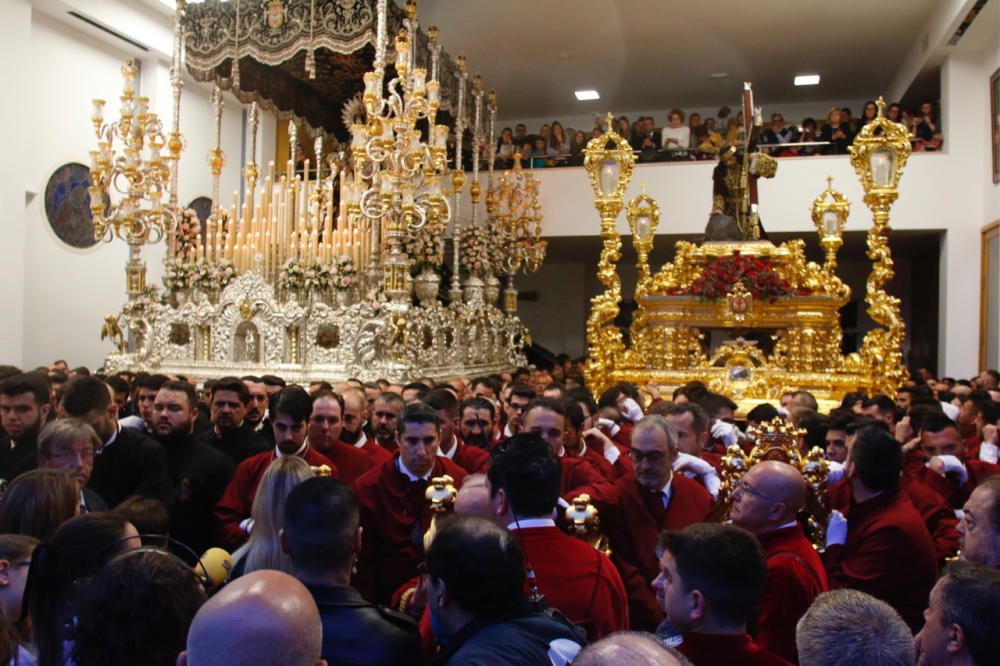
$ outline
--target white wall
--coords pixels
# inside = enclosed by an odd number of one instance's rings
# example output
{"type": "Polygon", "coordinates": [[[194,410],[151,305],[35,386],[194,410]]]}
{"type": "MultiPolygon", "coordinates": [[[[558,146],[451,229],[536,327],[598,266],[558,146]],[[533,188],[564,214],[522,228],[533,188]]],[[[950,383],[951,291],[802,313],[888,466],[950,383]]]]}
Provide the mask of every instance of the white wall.
{"type": "MultiPolygon", "coordinates": [[[[761,107],[764,121],[768,122],[772,113],[780,112],[788,124],[799,124],[805,118],[825,119],[828,112],[833,106],[850,108],[855,116],[861,115],[866,99],[835,100],[806,103],[788,103],[774,102],[764,99],[757,99],[756,104],[761,107]]],[[[529,134],[537,132],[542,124],[550,123],[554,120],[559,120],[564,126],[588,132],[595,126],[595,119],[600,118],[602,127],[608,110],[600,101],[580,103],[580,106],[593,110],[582,113],[578,112],[556,115],[552,117],[504,118],[497,123],[497,136],[503,127],[514,128],[517,123],[524,123],[529,134]]],[[[639,116],[650,116],[654,118],[654,123],[658,128],[666,124],[666,117],[670,108],[625,111],[612,109],[615,117],[624,115],[634,122],[639,116]]],[[[687,114],[694,112],[700,113],[703,120],[708,117],[716,117],[719,107],[681,108],[687,114]]],[[[730,106],[733,117],[739,110],[739,103],[741,88],[734,88],[734,101],[730,106]]],[[[500,99],[498,113],[502,114],[503,106],[500,99]]]]}

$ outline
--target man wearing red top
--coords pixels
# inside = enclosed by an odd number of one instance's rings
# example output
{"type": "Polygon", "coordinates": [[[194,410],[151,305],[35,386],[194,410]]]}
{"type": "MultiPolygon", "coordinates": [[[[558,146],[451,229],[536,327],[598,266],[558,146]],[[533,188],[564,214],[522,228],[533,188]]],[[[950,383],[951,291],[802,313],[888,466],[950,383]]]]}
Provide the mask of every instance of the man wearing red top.
{"type": "Polygon", "coordinates": [[[921,428],[919,448],[927,464],[922,464],[920,452],[914,451],[907,455],[906,476],[916,478],[945,498],[954,509],[960,508],[977,485],[987,478],[1000,473],[1000,466],[979,460],[966,458],[966,446],[955,423],[943,415],[926,417],[921,428]]]}
{"type": "Polygon", "coordinates": [[[958,528],[961,542],[961,559],[976,564],[1000,570],[1000,476],[995,476],[986,480],[973,491],[963,508],[963,516],[958,528]]]}
{"type": "Polygon", "coordinates": [[[372,429],[377,444],[394,455],[397,451],[397,420],[405,405],[403,399],[395,393],[386,392],[379,395],[374,402],[371,409],[372,417],[372,429]]]}
{"type": "Polygon", "coordinates": [[[505,439],[521,432],[526,409],[530,402],[536,398],[536,392],[526,384],[517,382],[510,385],[506,391],[507,395],[505,406],[506,424],[499,439],[505,439]]]}
{"type": "Polygon", "coordinates": [[[845,512],[833,511],[828,525],[824,558],[831,589],[848,588],[861,590],[892,605],[913,630],[918,630],[923,622],[922,613],[926,598],[937,577],[937,565],[932,542],[925,523],[900,486],[902,453],[897,441],[875,425],[858,430],[844,471],[852,496],[845,512]]]}
{"type": "Polygon", "coordinates": [[[607,501],[596,501],[601,519],[601,525],[609,539],[612,552],[612,559],[623,579],[629,594],[631,626],[638,630],[652,631],[663,618],[662,608],[658,605],[650,587],[659,570],[656,547],[660,532],[666,529],[679,529],[707,519],[713,504],[711,496],[700,484],[681,475],[673,475],[673,465],[677,456],[677,441],[675,429],[661,416],[651,415],[640,420],[633,429],[630,453],[635,472],[634,476],[621,478],[615,483],[607,501]]]}
{"type": "Polygon", "coordinates": [[[456,429],[459,419],[459,402],[452,391],[445,389],[435,389],[428,393],[424,398],[423,402],[436,411],[439,419],[441,442],[438,451],[438,455],[449,459],[470,474],[485,472],[490,462],[490,453],[485,449],[468,445],[462,442],[456,435],[456,429]]]}
{"type": "Polygon", "coordinates": [[[566,413],[566,435],[564,449],[564,455],[568,457],[582,459],[591,463],[610,484],[624,476],[630,476],[633,472],[631,461],[622,451],[601,429],[592,427],[585,430],[587,418],[581,404],[572,400],[566,400],[564,406],[566,413]]]}
{"type": "Polygon", "coordinates": [[[756,535],[765,553],[767,572],[764,590],[758,602],[757,626],[754,636],[758,645],[792,662],[796,661],[795,629],[797,623],[818,595],[829,589],[826,573],[819,555],[805,536],[796,519],[806,500],[806,485],[799,471],[789,464],[776,461],[764,461],[752,466],[734,490],[731,517],[733,524],[756,535]]]}
{"type": "Polygon", "coordinates": [[[666,531],[660,542],[659,574],[653,584],[657,598],[669,621],[684,637],[678,649],[695,664],[735,666],[784,666],[792,663],[756,644],[747,632],[747,621],[764,587],[767,570],[764,555],[756,538],[747,531],[731,526],[704,523],[691,525],[679,531],[666,531]]]}
{"type": "Polygon", "coordinates": [[[500,448],[488,473],[491,501],[497,518],[520,540],[527,564],[534,570],[539,592],[544,596],[548,607],[558,609],[572,622],[585,630],[589,640],[597,640],[614,632],[628,629],[628,606],[625,588],[618,572],[608,557],[585,542],[567,535],[554,524],[552,514],[558,500],[560,465],[545,442],[530,433],[514,436],[500,448]]]}
{"type": "Polygon", "coordinates": [[[437,455],[440,437],[437,412],[422,403],[407,405],[399,416],[397,428],[398,455],[372,469],[355,481],[354,490],[358,498],[363,531],[362,544],[352,585],[373,603],[387,604],[398,587],[413,577],[424,556],[424,535],[430,526],[433,513],[424,494],[431,479],[446,475],[451,476],[456,487],[460,487],[467,473],[450,460],[437,455]]]}
{"type": "Polygon", "coordinates": [[[231,551],[245,542],[253,527],[251,509],[261,477],[273,461],[279,457],[294,455],[301,457],[312,467],[325,465],[331,469],[331,475],[336,478],[339,472],[331,460],[311,448],[306,438],[307,424],[311,414],[312,403],[308,395],[300,386],[289,386],[278,392],[272,399],[271,416],[276,448],[252,456],[240,463],[215,509],[217,525],[217,540],[221,546],[231,551]]]}
{"type": "Polygon", "coordinates": [[[344,403],[343,416],[343,427],[340,434],[340,440],[357,448],[369,457],[374,467],[392,458],[392,454],[367,436],[365,432],[366,416],[368,409],[367,397],[361,390],[352,388],[344,391],[343,396],[344,403]]]}
{"type": "Polygon", "coordinates": [[[492,448],[494,437],[494,425],[496,409],[493,403],[488,399],[481,397],[473,397],[461,403],[459,423],[459,435],[464,444],[480,448],[488,452],[492,448]]]}
{"type": "Polygon", "coordinates": [[[585,459],[569,457],[566,453],[567,427],[566,411],[562,401],[544,398],[536,398],[525,408],[523,416],[523,432],[530,432],[539,436],[547,443],[555,456],[559,459],[562,470],[560,495],[567,503],[580,494],[589,494],[594,501],[605,498],[611,490],[610,484],[602,475],[598,468],[585,459]]]}
{"type": "Polygon", "coordinates": [[[358,448],[340,441],[340,434],[343,428],[342,414],[345,403],[341,396],[329,390],[321,389],[312,396],[312,411],[308,422],[307,435],[310,447],[330,459],[339,471],[339,479],[349,485],[357,478],[374,466],[371,458],[358,448]]]}

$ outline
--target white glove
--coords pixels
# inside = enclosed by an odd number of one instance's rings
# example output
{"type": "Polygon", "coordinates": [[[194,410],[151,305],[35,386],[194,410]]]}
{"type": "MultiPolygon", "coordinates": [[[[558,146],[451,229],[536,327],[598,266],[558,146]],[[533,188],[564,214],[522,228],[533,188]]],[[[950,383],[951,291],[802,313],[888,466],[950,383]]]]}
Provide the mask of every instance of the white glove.
{"type": "MultiPolygon", "coordinates": [[[[944,455],[934,457],[942,463],[944,467],[944,474],[954,473],[958,475],[960,481],[960,485],[964,485],[968,479],[968,472],[965,466],[956,456],[950,455],[944,455]]],[[[928,465],[931,464],[929,460],[928,465]]]]}
{"type": "Polygon", "coordinates": [[[620,430],[620,428],[616,423],[609,419],[605,418],[598,418],[598,425],[603,428],[607,430],[610,436],[613,437],[617,435],[620,430]]]}
{"type": "Polygon", "coordinates": [[[826,535],[826,541],[825,545],[829,547],[832,545],[844,545],[846,541],[848,526],[847,520],[839,510],[833,510],[830,515],[826,535]]]}
{"type": "Polygon", "coordinates": [[[718,499],[718,495],[721,488],[721,481],[718,476],[715,469],[711,464],[699,457],[679,452],[673,466],[674,470],[682,473],[686,476],[696,479],[703,484],[714,499],[718,499]]]}
{"type": "Polygon", "coordinates": [[[1000,448],[996,445],[985,442],[981,444],[979,456],[980,460],[993,464],[997,464],[1000,459],[1000,448]]]}
{"type": "Polygon", "coordinates": [[[728,447],[734,444],[737,444],[739,439],[738,430],[736,426],[725,421],[717,420],[713,425],[711,429],[711,435],[715,438],[721,440],[724,446],[728,447]]]}
{"type": "Polygon", "coordinates": [[[635,423],[642,419],[644,415],[642,410],[638,403],[632,398],[630,397],[625,399],[624,404],[624,412],[623,416],[633,423],[635,423]]]}
{"type": "Polygon", "coordinates": [[[239,528],[247,534],[251,534],[253,529],[254,524],[254,520],[251,518],[246,518],[239,523],[239,528]]]}
{"type": "Polygon", "coordinates": [[[832,485],[844,477],[844,464],[834,461],[827,461],[828,471],[827,480],[827,484],[832,485]]]}

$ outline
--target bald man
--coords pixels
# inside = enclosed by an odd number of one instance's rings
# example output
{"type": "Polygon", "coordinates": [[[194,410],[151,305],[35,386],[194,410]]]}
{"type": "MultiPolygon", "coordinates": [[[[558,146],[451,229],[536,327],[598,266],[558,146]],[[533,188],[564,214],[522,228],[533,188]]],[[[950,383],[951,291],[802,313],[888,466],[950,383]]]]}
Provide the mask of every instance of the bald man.
{"type": "Polygon", "coordinates": [[[640,632],[618,632],[588,646],[572,662],[573,666],[618,666],[622,664],[647,664],[659,666],[690,666],[691,662],[677,651],[664,645],[651,634],[640,632]]]}
{"type": "Polygon", "coordinates": [[[472,474],[466,478],[457,494],[454,505],[454,513],[465,514],[472,514],[492,519],[495,515],[490,498],[490,490],[486,474],[472,474]]]}
{"type": "Polygon", "coordinates": [[[190,627],[187,640],[187,649],[179,655],[176,666],[255,666],[262,663],[271,666],[326,666],[327,662],[320,658],[322,642],[322,626],[316,604],[306,587],[290,575],[275,571],[263,570],[244,575],[225,587],[199,609],[190,627]]]}
{"type": "Polygon", "coordinates": [[[795,518],[804,505],[806,497],[806,485],[799,471],[789,464],[776,461],[765,461],[752,466],[734,491],[731,517],[734,524],[755,534],[764,550],[767,561],[767,575],[764,590],[759,601],[759,612],[755,642],[763,648],[795,663],[796,659],[795,626],[818,595],[829,589],[827,577],[821,560],[795,518]]]}

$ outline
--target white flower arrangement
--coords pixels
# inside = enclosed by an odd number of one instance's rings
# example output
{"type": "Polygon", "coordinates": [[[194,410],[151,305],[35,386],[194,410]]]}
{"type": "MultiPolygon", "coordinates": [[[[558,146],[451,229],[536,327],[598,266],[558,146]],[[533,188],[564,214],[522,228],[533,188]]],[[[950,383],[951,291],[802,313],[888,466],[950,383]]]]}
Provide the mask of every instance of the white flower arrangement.
{"type": "Polygon", "coordinates": [[[188,289],[192,286],[193,270],[193,264],[189,263],[180,257],[175,257],[167,260],[164,264],[164,270],[163,281],[164,285],[168,291],[174,293],[188,289]]]}
{"type": "Polygon", "coordinates": [[[287,260],[283,265],[278,277],[279,287],[286,291],[298,291],[304,288],[305,284],[305,267],[300,263],[298,259],[293,258],[287,260]]]}
{"type": "Polygon", "coordinates": [[[403,240],[403,250],[413,263],[415,272],[418,273],[426,268],[437,269],[444,261],[444,235],[438,225],[428,223],[422,227],[408,232],[403,240]]]}
{"type": "Polygon", "coordinates": [[[330,267],[317,262],[314,262],[305,268],[303,282],[303,288],[309,291],[322,292],[330,288],[333,283],[333,274],[330,267]]]}
{"type": "Polygon", "coordinates": [[[175,237],[175,244],[176,256],[183,258],[190,259],[194,258],[197,246],[200,242],[201,223],[196,213],[193,209],[189,208],[183,211],[178,222],[175,237]]]}
{"type": "Polygon", "coordinates": [[[196,263],[191,265],[191,278],[192,286],[199,289],[207,291],[214,289],[216,284],[214,265],[206,260],[201,260],[196,263]]]}
{"type": "Polygon", "coordinates": [[[468,225],[463,227],[459,235],[459,255],[461,268],[471,275],[480,275],[488,271],[491,259],[490,252],[491,239],[489,229],[484,225],[468,225]]]}
{"type": "Polygon", "coordinates": [[[340,291],[345,291],[351,288],[355,284],[357,276],[357,270],[353,260],[349,257],[345,255],[334,260],[334,262],[330,267],[332,287],[340,291]]]}
{"type": "Polygon", "coordinates": [[[237,273],[235,265],[231,260],[223,259],[215,264],[215,280],[220,290],[224,289],[236,279],[237,273]]]}

